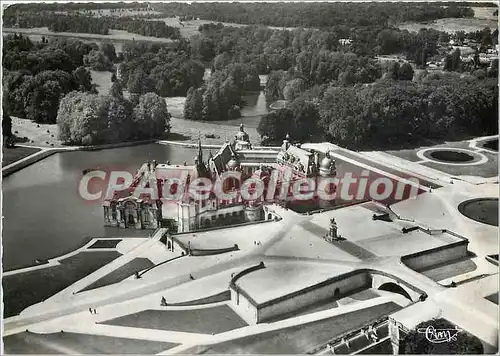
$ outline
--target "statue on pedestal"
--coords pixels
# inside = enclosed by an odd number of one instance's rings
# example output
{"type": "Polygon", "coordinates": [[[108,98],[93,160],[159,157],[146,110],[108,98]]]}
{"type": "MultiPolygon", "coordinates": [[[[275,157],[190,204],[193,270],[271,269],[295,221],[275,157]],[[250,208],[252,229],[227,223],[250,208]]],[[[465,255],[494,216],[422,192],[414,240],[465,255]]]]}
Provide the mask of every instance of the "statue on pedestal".
{"type": "Polygon", "coordinates": [[[341,236],[338,233],[338,227],[336,222],[334,218],[330,219],[330,226],[329,231],[325,237],[325,238],[328,242],[332,242],[342,240],[341,236]]]}

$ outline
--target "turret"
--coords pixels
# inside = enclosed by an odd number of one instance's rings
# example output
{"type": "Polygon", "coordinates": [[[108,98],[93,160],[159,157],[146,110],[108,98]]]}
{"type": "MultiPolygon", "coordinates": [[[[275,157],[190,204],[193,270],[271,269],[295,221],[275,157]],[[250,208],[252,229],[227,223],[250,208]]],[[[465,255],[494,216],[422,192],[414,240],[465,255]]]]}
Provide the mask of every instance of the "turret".
{"type": "Polygon", "coordinates": [[[320,176],[323,177],[335,176],[336,175],[336,171],[335,162],[330,156],[328,152],[327,152],[325,156],[321,162],[319,170],[320,176]]]}
{"type": "Polygon", "coordinates": [[[239,170],[240,166],[239,160],[238,160],[233,151],[231,158],[231,159],[227,164],[227,170],[232,171],[234,171],[239,170]]]}
{"type": "Polygon", "coordinates": [[[283,141],[282,149],[283,151],[287,151],[290,146],[290,136],[288,133],[283,141]]]}

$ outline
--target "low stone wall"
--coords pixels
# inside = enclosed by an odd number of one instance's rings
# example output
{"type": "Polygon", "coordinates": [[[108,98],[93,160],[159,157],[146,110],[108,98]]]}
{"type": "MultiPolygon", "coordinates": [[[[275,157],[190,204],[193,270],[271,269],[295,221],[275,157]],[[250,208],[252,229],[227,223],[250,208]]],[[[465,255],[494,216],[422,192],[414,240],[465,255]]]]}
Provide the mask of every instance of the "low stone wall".
{"type": "Polygon", "coordinates": [[[263,262],[262,262],[257,265],[247,268],[233,276],[230,283],[231,302],[235,311],[249,324],[255,324],[258,322],[257,311],[257,307],[258,305],[254,299],[244,290],[240,287],[235,284],[241,278],[248,274],[258,270],[266,268],[263,262]]]}
{"type": "Polygon", "coordinates": [[[418,297],[425,292],[410,285],[406,282],[396,277],[381,271],[370,269],[360,269],[330,278],[324,281],[282,296],[260,304],[255,301],[248,292],[237,286],[235,282],[240,278],[247,274],[259,269],[264,268],[263,264],[246,269],[235,276],[230,283],[231,299],[234,310],[249,324],[256,324],[283,315],[290,314],[308,306],[352,293],[361,289],[372,288],[376,288],[384,283],[391,282],[398,285],[406,291],[413,300],[418,300],[418,297]]]}
{"type": "Polygon", "coordinates": [[[402,257],[402,262],[408,267],[416,271],[420,271],[430,267],[463,258],[468,255],[468,240],[465,239],[454,243],[411,254],[402,257]]]}
{"type": "Polygon", "coordinates": [[[87,151],[92,151],[117,148],[135,146],[140,145],[149,144],[157,142],[157,140],[155,139],[150,139],[146,140],[125,142],[124,142],[109,144],[98,145],[82,146],[79,147],[78,150],[87,151]]]}
{"type": "Polygon", "coordinates": [[[56,153],[63,152],[66,150],[54,148],[56,149],[51,149],[41,152],[36,153],[30,156],[25,160],[21,162],[20,161],[14,162],[12,166],[7,168],[2,168],[2,176],[5,177],[22,169],[42,160],[56,153]]]}
{"type": "Polygon", "coordinates": [[[178,259],[185,256],[180,255],[182,256],[177,256],[162,262],[148,268],[140,273],[139,276],[140,277],[149,271],[159,266],[170,262],[178,259]]]}
{"type": "Polygon", "coordinates": [[[227,248],[215,249],[191,249],[191,255],[194,256],[204,256],[221,254],[240,250],[236,244],[235,246],[227,248]]]}
{"type": "MultiPolygon", "coordinates": [[[[238,251],[239,249],[236,243],[234,246],[222,248],[214,249],[207,249],[191,248],[191,256],[204,256],[221,254],[229,252],[238,251]]],[[[172,235],[172,238],[175,243],[183,250],[185,254],[189,254],[189,249],[184,242],[180,241],[176,236],[177,235],[172,235]]]]}
{"type": "Polygon", "coordinates": [[[202,305],[220,302],[226,301],[230,300],[231,296],[230,292],[231,291],[227,290],[220,293],[207,297],[193,300],[184,302],[174,303],[168,303],[168,306],[193,306],[202,305]]]}
{"type": "Polygon", "coordinates": [[[257,317],[257,322],[263,322],[277,316],[284,315],[311,305],[334,298],[343,294],[347,294],[364,287],[369,288],[371,284],[371,279],[368,273],[362,272],[340,276],[343,278],[333,278],[324,282],[273,300],[263,303],[258,306],[257,317]]]}

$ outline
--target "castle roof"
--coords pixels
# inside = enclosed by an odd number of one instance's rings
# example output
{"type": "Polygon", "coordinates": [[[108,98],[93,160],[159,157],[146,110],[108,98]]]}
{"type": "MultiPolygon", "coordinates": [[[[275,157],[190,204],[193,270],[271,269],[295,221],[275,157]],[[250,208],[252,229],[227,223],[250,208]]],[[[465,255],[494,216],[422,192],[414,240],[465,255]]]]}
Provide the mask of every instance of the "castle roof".
{"type": "Polygon", "coordinates": [[[230,144],[226,142],[221,148],[212,158],[216,171],[217,174],[220,174],[226,171],[226,166],[228,163],[232,158],[234,154],[234,152],[230,144]]]}

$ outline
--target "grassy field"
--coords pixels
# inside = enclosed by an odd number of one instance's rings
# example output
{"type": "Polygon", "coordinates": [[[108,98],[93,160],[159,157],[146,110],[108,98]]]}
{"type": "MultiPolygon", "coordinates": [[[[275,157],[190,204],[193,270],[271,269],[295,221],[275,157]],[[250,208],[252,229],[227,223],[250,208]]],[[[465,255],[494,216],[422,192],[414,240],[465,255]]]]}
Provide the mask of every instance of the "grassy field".
{"type": "Polygon", "coordinates": [[[165,342],[159,342],[136,339],[131,339],[94,335],[80,334],[63,332],[50,334],[36,334],[28,332],[11,335],[3,338],[4,344],[4,350],[6,354],[31,354],[35,353],[40,354],[155,354],[177,346],[177,344],[165,342]]]}
{"type": "Polygon", "coordinates": [[[18,314],[27,307],[40,302],[59,292],[120,256],[119,252],[100,251],[95,252],[83,252],[64,260],[60,261],[60,265],[7,276],[4,276],[2,283],[4,294],[4,317],[10,317],[18,314]]]}
{"type": "Polygon", "coordinates": [[[166,97],[165,100],[169,113],[174,117],[179,118],[183,118],[184,116],[184,107],[186,99],[186,97],[166,97]]]}
{"type": "Polygon", "coordinates": [[[472,32],[481,30],[487,27],[494,29],[498,28],[498,24],[496,20],[472,18],[444,18],[446,19],[441,19],[428,23],[424,23],[410,22],[399,24],[398,27],[403,30],[407,30],[413,32],[418,32],[422,28],[429,28],[450,33],[454,33],[458,31],[472,32]]]}
{"type": "Polygon", "coordinates": [[[396,304],[391,302],[383,304],[330,318],[302,325],[295,326],[262,334],[249,336],[234,340],[223,342],[217,345],[203,346],[196,347],[185,351],[186,354],[191,353],[226,354],[240,354],[244,353],[259,354],[296,354],[305,353],[325,343],[339,335],[367,324],[370,320],[376,320],[397,310],[402,308],[396,304]]]}
{"type": "Polygon", "coordinates": [[[38,28],[3,28],[3,31],[9,33],[22,33],[28,35],[67,37],[85,39],[105,40],[116,41],[142,41],[166,43],[172,43],[174,40],[167,38],[162,38],[149,36],[145,36],[121,30],[110,30],[108,35],[84,33],[72,32],[54,32],[49,30],[48,27],[42,27],[38,28]]]}
{"type": "Polygon", "coordinates": [[[493,30],[498,28],[498,16],[493,15],[493,13],[498,7],[471,7],[474,11],[474,18],[448,18],[440,19],[427,23],[408,22],[397,25],[401,29],[406,29],[410,31],[417,32],[422,28],[432,28],[436,30],[452,33],[459,31],[471,32],[481,30],[487,27],[493,30]]]}
{"type": "MultiPolygon", "coordinates": [[[[163,18],[152,19],[149,21],[164,21],[166,25],[179,28],[182,36],[188,38],[194,35],[199,33],[198,30],[199,26],[206,24],[213,23],[221,23],[227,27],[244,27],[249,25],[235,23],[219,22],[207,20],[192,20],[181,22],[180,23],[179,18],[173,17],[167,17],[163,18]]],[[[268,28],[278,30],[284,30],[282,29],[292,30],[296,28],[292,27],[281,27],[267,26],[268,28]]]]}
{"type": "Polygon", "coordinates": [[[106,239],[104,240],[97,240],[94,244],[89,247],[89,249],[93,249],[110,248],[116,248],[116,246],[123,240],[117,239],[106,239]]]}
{"type": "Polygon", "coordinates": [[[154,329],[185,332],[200,333],[219,333],[243,327],[247,325],[230,307],[225,305],[216,307],[187,310],[168,310],[168,305],[164,311],[156,310],[148,310],[106,321],[104,324],[154,329]]]}
{"type": "Polygon", "coordinates": [[[125,279],[133,275],[137,272],[142,271],[154,265],[149,259],[143,258],[134,258],[134,259],[122,266],[114,270],[110,273],[99,279],[93,283],[81,290],[86,291],[98,288],[120,282],[125,279]]]}
{"type": "MultiPolygon", "coordinates": [[[[182,119],[172,118],[171,121],[171,127],[172,139],[188,142],[197,142],[199,134],[201,134],[202,142],[205,144],[220,144],[228,140],[233,139],[238,130],[234,125],[225,125],[208,122],[192,121],[182,119]]],[[[260,135],[258,135],[257,130],[249,127],[245,127],[245,131],[249,134],[252,144],[256,145],[260,144],[260,135]]]]}
{"type": "Polygon", "coordinates": [[[12,132],[19,137],[26,137],[29,139],[25,143],[33,146],[50,147],[61,147],[63,142],[58,139],[59,130],[56,124],[37,124],[29,120],[12,117],[12,132]]]}
{"type": "Polygon", "coordinates": [[[494,11],[499,9],[497,8],[499,7],[471,7],[474,12],[474,17],[480,19],[486,19],[495,20],[495,22],[498,18],[498,15],[493,15],[494,11]]]}
{"type": "Polygon", "coordinates": [[[111,82],[112,73],[107,71],[98,71],[90,70],[91,75],[92,79],[92,83],[97,85],[96,89],[98,90],[99,95],[107,95],[113,83],[111,82]]]}
{"type": "Polygon", "coordinates": [[[4,148],[2,152],[3,153],[2,158],[2,166],[6,166],[19,160],[40,151],[40,149],[36,148],[20,147],[16,146],[18,147],[8,148],[4,148]]]}

